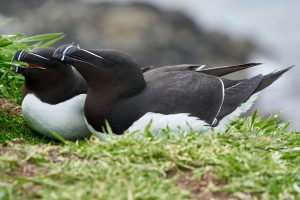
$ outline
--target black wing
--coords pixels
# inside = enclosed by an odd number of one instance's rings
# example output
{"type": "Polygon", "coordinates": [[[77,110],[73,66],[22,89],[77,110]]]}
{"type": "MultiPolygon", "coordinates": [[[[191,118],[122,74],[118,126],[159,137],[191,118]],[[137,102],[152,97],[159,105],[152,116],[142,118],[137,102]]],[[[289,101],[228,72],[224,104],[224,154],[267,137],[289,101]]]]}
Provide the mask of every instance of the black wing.
{"type": "Polygon", "coordinates": [[[161,72],[159,73],[174,71],[194,71],[205,74],[209,75],[218,76],[223,76],[228,74],[246,69],[252,67],[260,65],[262,63],[248,63],[246,64],[235,65],[229,66],[225,66],[208,68],[202,69],[206,66],[205,65],[191,64],[186,64],[170,66],[165,66],[157,68],[155,68],[152,66],[142,68],[143,73],[148,73],[161,72]]]}
{"type": "Polygon", "coordinates": [[[221,109],[219,113],[216,118],[219,121],[225,116],[231,113],[243,103],[251,96],[262,81],[264,77],[261,74],[251,78],[243,81],[237,84],[227,88],[226,87],[224,91],[225,95],[221,109]]]}

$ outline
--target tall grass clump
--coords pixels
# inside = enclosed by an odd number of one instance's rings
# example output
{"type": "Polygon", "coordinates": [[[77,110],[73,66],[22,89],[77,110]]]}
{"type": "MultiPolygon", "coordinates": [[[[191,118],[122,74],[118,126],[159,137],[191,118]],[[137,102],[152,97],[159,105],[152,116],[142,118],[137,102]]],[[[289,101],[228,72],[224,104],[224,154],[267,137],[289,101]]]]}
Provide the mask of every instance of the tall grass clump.
{"type": "Polygon", "coordinates": [[[20,102],[20,90],[22,86],[23,82],[23,78],[22,76],[11,71],[13,53],[20,49],[29,49],[37,47],[45,47],[51,45],[63,37],[63,33],[56,33],[44,34],[28,37],[23,34],[17,33],[15,34],[0,34],[0,98],[7,98],[15,100],[16,102],[20,102]]]}

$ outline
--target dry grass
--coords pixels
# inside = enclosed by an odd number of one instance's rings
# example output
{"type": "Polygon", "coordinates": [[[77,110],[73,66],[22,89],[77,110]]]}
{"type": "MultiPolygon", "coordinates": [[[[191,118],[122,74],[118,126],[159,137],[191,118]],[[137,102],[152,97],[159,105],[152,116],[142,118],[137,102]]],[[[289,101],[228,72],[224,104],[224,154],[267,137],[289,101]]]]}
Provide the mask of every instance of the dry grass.
{"type": "Polygon", "coordinates": [[[21,113],[21,106],[18,105],[12,100],[4,98],[0,98],[0,110],[7,113],[8,114],[16,115],[20,115],[21,113]]]}

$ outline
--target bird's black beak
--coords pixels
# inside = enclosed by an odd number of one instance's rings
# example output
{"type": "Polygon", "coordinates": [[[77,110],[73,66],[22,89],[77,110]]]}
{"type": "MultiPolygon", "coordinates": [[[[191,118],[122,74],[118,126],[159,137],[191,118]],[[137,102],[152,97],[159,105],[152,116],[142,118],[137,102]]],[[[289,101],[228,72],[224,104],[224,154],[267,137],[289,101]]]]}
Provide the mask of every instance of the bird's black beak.
{"type": "MultiPolygon", "coordinates": [[[[17,50],[19,51],[15,52],[14,56],[13,54],[12,62],[17,61],[21,61],[28,53],[27,51],[23,50],[17,50]]],[[[27,67],[25,66],[13,65],[11,69],[13,72],[18,73],[22,73],[27,67]]]]}
{"type": "Polygon", "coordinates": [[[12,61],[21,61],[25,58],[28,53],[27,51],[23,50],[18,50],[13,56],[12,61]]]}
{"type": "Polygon", "coordinates": [[[13,65],[11,69],[13,72],[22,74],[26,69],[34,69],[45,70],[45,68],[39,65],[39,63],[34,64],[33,60],[37,57],[41,59],[48,59],[34,53],[30,53],[24,50],[19,50],[13,55],[12,62],[17,61],[21,62],[25,62],[30,65],[26,66],[27,65],[13,65]]]}
{"type": "Polygon", "coordinates": [[[107,60],[101,56],[96,54],[91,51],[84,49],[81,48],[72,44],[70,45],[63,45],[57,48],[53,55],[53,56],[62,62],[67,63],[65,64],[70,64],[74,66],[77,64],[81,64],[96,66],[98,65],[94,63],[98,63],[109,61],[107,60]]]}
{"type": "MultiPolygon", "coordinates": [[[[13,54],[12,62],[17,61],[21,61],[28,53],[27,51],[23,50],[17,50],[19,51],[15,52],[14,56],[13,54]]],[[[27,67],[25,66],[13,65],[11,69],[13,72],[18,73],[22,73],[27,67]]]]}
{"type": "Polygon", "coordinates": [[[24,71],[25,70],[29,67],[25,66],[23,66],[13,65],[11,69],[13,72],[22,74],[24,71]]]}

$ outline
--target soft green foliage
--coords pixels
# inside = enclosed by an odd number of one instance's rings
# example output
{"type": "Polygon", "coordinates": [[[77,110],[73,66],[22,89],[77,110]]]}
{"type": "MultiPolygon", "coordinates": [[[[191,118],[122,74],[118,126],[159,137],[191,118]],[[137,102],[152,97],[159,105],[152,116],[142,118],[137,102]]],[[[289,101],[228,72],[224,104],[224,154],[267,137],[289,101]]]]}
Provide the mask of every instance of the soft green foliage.
{"type": "Polygon", "coordinates": [[[207,191],[211,191],[213,195],[220,194],[242,199],[300,199],[300,133],[287,130],[288,123],[282,123],[275,115],[264,119],[255,114],[251,117],[240,119],[232,123],[226,132],[222,133],[199,134],[192,131],[178,135],[166,130],[158,137],[153,137],[149,130],[145,130],[145,133],[134,133],[121,136],[114,136],[110,135],[105,142],[93,137],[85,141],[75,142],[65,141],[59,145],[47,144],[31,145],[26,141],[20,144],[10,142],[0,145],[0,198],[9,199],[136,199],[189,199],[194,196],[189,187],[179,187],[179,177],[187,176],[193,180],[202,180],[203,176],[210,171],[217,182],[212,181],[204,187],[207,191]],[[168,176],[170,171],[175,171],[175,176],[168,176]]]}
{"type": "Polygon", "coordinates": [[[37,47],[45,47],[50,45],[61,39],[64,36],[60,33],[54,33],[52,34],[48,34],[38,35],[30,37],[26,37],[22,34],[16,34],[4,35],[0,34],[0,98],[3,97],[14,99],[20,102],[20,89],[23,84],[23,77],[20,75],[14,73],[10,71],[12,64],[11,62],[13,54],[20,49],[27,49],[37,47]]]}

